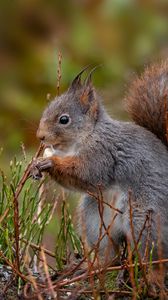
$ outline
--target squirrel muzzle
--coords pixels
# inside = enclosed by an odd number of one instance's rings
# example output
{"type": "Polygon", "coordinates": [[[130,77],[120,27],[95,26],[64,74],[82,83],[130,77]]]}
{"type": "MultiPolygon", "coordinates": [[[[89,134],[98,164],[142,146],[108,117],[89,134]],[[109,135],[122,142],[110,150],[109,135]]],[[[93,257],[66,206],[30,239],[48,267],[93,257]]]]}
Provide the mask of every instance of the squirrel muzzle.
{"type": "Polygon", "coordinates": [[[47,134],[48,130],[45,120],[43,120],[43,117],[41,120],[36,134],[37,138],[41,140],[41,141],[45,141],[47,134]]]}

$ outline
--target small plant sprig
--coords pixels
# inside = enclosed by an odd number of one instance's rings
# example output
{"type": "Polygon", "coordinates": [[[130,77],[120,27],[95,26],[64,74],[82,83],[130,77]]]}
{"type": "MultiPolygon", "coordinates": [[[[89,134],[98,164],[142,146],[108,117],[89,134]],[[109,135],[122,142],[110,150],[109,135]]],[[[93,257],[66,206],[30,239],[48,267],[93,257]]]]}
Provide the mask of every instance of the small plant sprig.
{"type": "Polygon", "coordinates": [[[56,264],[58,269],[62,269],[65,261],[67,264],[68,250],[72,250],[69,252],[72,252],[77,253],[81,255],[82,251],[81,241],[75,232],[73,225],[69,207],[69,206],[64,199],[62,202],[61,214],[61,218],[60,227],[57,239],[55,252],[56,264]]]}
{"type": "MultiPolygon", "coordinates": [[[[36,244],[40,246],[46,224],[52,213],[52,204],[45,202],[41,208],[40,212],[38,214],[38,207],[41,200],[39,197],[39,189],[42,183],[36,183],[31,180],[27,180],[29,177],[29,171],[31,166],[31,162],[27,167],[25,161],[18,161],[15,157],[10,163],[10,170],[9,179],[1,169],[0,174],[0,252],[4,255],[0,255],[0,263],[4,263],[4,257],[13,265],[16,267],[19,272],[24,272],[25,262],[29,261],[33,265],[33,256],[36,254],[30,251],[30,244],[36,244]],[[24,243],[26,239],[27,243],[24,243]]],[[[36,155],[36,158],[41,150],[40,148],[36,155]]]]}

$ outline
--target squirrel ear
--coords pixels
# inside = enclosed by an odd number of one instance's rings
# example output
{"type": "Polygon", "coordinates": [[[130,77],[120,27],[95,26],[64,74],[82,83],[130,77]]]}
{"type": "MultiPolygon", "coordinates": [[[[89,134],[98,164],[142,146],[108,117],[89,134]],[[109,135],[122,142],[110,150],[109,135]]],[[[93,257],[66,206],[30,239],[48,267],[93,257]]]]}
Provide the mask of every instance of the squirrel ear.
{"type": "Polygon", "coordinates": [[[97,119],[98,113],[98,102],[96,98],[96,95],[95,90],[92,84],[91,79],[91,74],[87,77],[86,84],[85,83],[84,89],[79,99],[80,99],[80,102],[83,109],[84,114],[89,114],[95,119],[97,119]]]}
{"type": "Polygon", "coordinates": [[[91,82],[89,84],[84,90],[81,96],[80,97],[80,101],[82,109],[84,114],[89,114],[95,119],[97,119],[98,115],[98,113],[99,103],[98,103],[96,95],[95,90],[91,82]]]}
{"type": "Polygon", "coordinates": [[[90,83],[86,85],[88,86],[84,86],[84,90],[83,90],[81,95],[80,98],[80,102],[82,106],[90,106],[93,101],[95,100],[95,93],[94,88],[91,82],[88,82],[90,83]]]}
{"type": "Polygon", "coordinates": [[[91,65],[87,65],[86,67],[81,70],[79,74],[75,77],[70,86],[68,91],[73,91],[81,87],[82,87],[81,78],[81,76],[85,70],[87,70],[90,66],[91,65]]]}
{"type": "Polygon", "coordinates": [[[95,102],[96,101],[96,97],[94,89],[92,82],[92,75],[95,70],[96,70],[98,66],[95,67],[91,70],[89,74],[86,78],[84,82],[83,89],[84,87],[84,89],[80,98],[81,105],[84,106],[88,106],[86,107],[90,106],[93,101],[95,102]]]}

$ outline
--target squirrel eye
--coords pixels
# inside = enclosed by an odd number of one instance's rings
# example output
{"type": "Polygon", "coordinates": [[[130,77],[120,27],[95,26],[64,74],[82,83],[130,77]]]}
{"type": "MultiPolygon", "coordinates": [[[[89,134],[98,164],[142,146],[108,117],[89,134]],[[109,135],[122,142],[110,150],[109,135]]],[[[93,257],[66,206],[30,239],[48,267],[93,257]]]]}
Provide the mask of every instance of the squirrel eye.
{"type": "Polygon", "coordinates": [[[68,124],[70,120],[70,117],[67,115],[62,115],[59,119],[59,123],[63,124],[64,125],[68,124]]]}

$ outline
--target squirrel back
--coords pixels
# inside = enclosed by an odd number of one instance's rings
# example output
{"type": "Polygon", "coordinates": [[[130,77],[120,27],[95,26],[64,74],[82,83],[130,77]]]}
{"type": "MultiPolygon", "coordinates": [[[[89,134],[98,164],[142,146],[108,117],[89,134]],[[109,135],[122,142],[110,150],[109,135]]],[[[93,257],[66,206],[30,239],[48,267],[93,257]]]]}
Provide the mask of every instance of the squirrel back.
{"type": "Polygon", "coordinates": [[[128,93],[125,100],[127,110],[129,114],[135,123],[147,129],[156,135],[162,142],[168,146],[168,129],[166,123],[168,124],[168,87],[168,60],[160,63],[156,63],[146,68],[144,72],[141,76],[136,78],[131,85],[128,93]]]}

